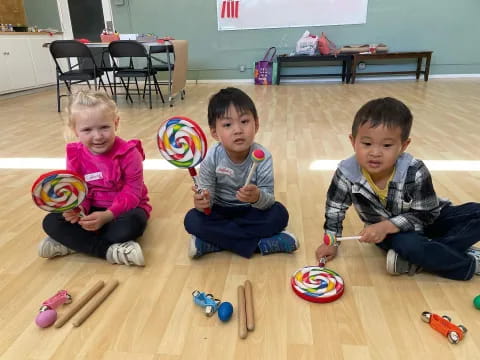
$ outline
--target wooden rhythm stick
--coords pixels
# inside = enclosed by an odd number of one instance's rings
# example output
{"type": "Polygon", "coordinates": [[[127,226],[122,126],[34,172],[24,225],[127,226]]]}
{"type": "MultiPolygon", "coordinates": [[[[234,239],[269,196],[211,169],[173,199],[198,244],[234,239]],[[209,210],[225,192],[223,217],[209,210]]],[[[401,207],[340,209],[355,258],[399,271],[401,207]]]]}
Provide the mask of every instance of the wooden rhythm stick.
{"type": "Polygon", "coordinates": [[[246,318],[245,295],[245,291],[244,286],[240,285],[239,287],[238,285],[238,330],[239,336],[242,340],[246,338],[248,333],[247,331],[246,318]]]}
{"type": "Polygon", "coordinates": [[[245,298],[246,320],[246,326],[248,331],[253,331],[255,327],[254,316],[253,294],[252,289],[252,285],[250,281],[246,280],[244,284],[245,294],[245,298]]]}
{"type": "Polygon", "coordinates": [[[73,325],[76,327],[80,326],[84,322],[102,303],[109,295],[119,284],[118,280],[113,280],[108,283],[105,287],[99,294],[99,295],[94,298],[92,302],[88,303],[87,305],[79,314],[73,321],[73,325]]]}
{"type": "Polygon", "coordinates": [[[104,281],[100,280],[81,297],[78,301],[74,302],[62,316],[56,321],[54,326],[57,328],[61,327],[73,316],[97,293],[102,289],[104,285],[104,281]]]}

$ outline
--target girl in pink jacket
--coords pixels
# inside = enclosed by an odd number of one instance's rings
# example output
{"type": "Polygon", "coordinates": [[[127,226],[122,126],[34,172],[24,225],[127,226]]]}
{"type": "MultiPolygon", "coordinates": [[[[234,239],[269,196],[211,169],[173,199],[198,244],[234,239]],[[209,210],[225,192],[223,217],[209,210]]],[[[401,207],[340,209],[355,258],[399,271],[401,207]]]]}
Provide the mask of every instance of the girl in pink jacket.
{"type": "Polygon", "coordinates": [[[141,247],[135,240],[143,234],[151,211],[147,190],[143,178],[143,161],[145,157],[140,140],[125,141],[115,135],[119,121],[116,104],[104,92],[81,91],[75,95],[69,109],[69,126],[80,141],[66,145],[67,169],[76,172],[84,177],[88,187],[88,194],[81,207],[85,216],[74,210],[67,211],[61,214],[51,213],[46,216],[43,222],[43,227],[48,236],[39,244],[39,256],[49,258],[79,252],[107,259],[109,263],[144,266],[144,259],[141,247]]]}

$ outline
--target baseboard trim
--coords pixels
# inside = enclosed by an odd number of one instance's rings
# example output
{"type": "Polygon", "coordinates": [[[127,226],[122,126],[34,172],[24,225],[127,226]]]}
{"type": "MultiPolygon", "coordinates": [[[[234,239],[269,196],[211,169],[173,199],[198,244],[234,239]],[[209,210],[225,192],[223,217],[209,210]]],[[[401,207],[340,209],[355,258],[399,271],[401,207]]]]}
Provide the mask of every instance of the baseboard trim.
{"type": "MultiPolygon", "coordinates": [[[[301,79],[303,78],[293,79],[282,79],[280,83],[340,83],[339,77],[312,79],[310,78],[301,79]]],[[[199,80],[187,80],[187,83],[191,84],[214,83],[242,83],[246,84],[253,83],[253,79],[201,79],[199,80]]],[[[380,81],[411,80],[415,80],[415,76],[386,76],[385,77],[379,76],[362,76],[357,78],[356,81],[364,82],[365,81],[380,81]]],[[[429,75],[429,79],[455,79],[476,78],[480,78],[480,74],[436,74],[434,75],[429,75]]],[[[423,81],[423,74],[420,79],[423,81]]]]}

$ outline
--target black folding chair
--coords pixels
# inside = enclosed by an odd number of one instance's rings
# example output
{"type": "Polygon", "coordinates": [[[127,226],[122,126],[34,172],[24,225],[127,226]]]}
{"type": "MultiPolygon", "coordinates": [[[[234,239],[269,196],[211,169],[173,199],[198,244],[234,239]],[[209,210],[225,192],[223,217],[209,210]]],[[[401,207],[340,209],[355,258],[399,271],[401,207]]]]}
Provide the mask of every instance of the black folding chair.
{"type": "MultiPolygon", "coordinates": [[[[164,99],[155,77],[155,72],[152,68],[150,57],[145,47],[139,42],[132,40],[118,40],[110,43],[109,48],[110,56],[116,61],[113,61],[114,75],[113,87],[114,89],[114,99],[117,100],[117,78],[120,78],[121,83],[126,92],[126,97],[132,100],[130,90],[130,79],[143,78],[145,82],[143,92],[143,99],[148,87],[149,103],[150,110],[152,107],[152,84],[156,92],[159,92],[163,103],[164,99]],[[128,65],[121,64],[122,61],[128,61],[128,65]],[[127,79],[125,83],[125,78],[127,79]]],[[[140,95],[138,88],[137,83],[137,93],[140,95]]]]}
{"type": "Polygon", "coordinates": [[[97,65],[97,69],[103,71],[107,80],[107,84],[110,89],[110,92],[113,97],[114,93],[112,82],[109,73],[113,73],[114,70],[111,58],[107,47],[91,47],[90,49],[97,65]]]}
{"type": "Polygon", "coordinates": [[[56,68],[57,102],[57,109],[60,113],[60,105],[61,97],[71,95],[71,85],[79,83],[86,82],[91,89],[90,80],[94,81],[95,90],[98,90],[96,78],[106,91],[106,88],[101,77],[104,73],[97,66],[90,50],[85,44],[74,40],[56,40],[51,43],[49,47],[52,56],[55,62],[56,68]],[[60,81],[64,81],[69,94],[60,94],[60,81]],[[58,61],[63,58],[65,61],[58,61]]]}
{"type": "Polygon", "coordinates": [[[154,73],[155,78],[158,85],[163,84],[168,85],[169,94],[171,94],[172,78],[172,73],[174,69],[174,55],[173,46],[170,41],[166,40],[164,44],[154,45],[149,46],[149,53],[151,60],[152,65],[151,66],[154,73]],[[160,72],[168,72],[168,80],[163,81],[159,81],[156,75],[160,72]]]}

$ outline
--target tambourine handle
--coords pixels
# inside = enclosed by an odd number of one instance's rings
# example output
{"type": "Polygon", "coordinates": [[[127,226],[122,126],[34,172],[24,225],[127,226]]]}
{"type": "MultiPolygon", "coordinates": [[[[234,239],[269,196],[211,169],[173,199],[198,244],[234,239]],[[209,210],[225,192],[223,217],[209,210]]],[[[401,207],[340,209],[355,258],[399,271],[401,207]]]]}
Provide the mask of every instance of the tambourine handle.
{"type": "MultiPolygon", "coordinates": [[[[199,184],[197,178],[197,173],[195,168],[193,167],[189,168],[188,169],[188,170],[191,176],[195,186],[197,190],[197,193],[201,194],[202,192],[202,190],[199,186],[199,184]]],[[[210,215],[211,213],[211,208],[209,207],[207,208],[205,208],[204,211],[205,215],[210,215]]]]}

